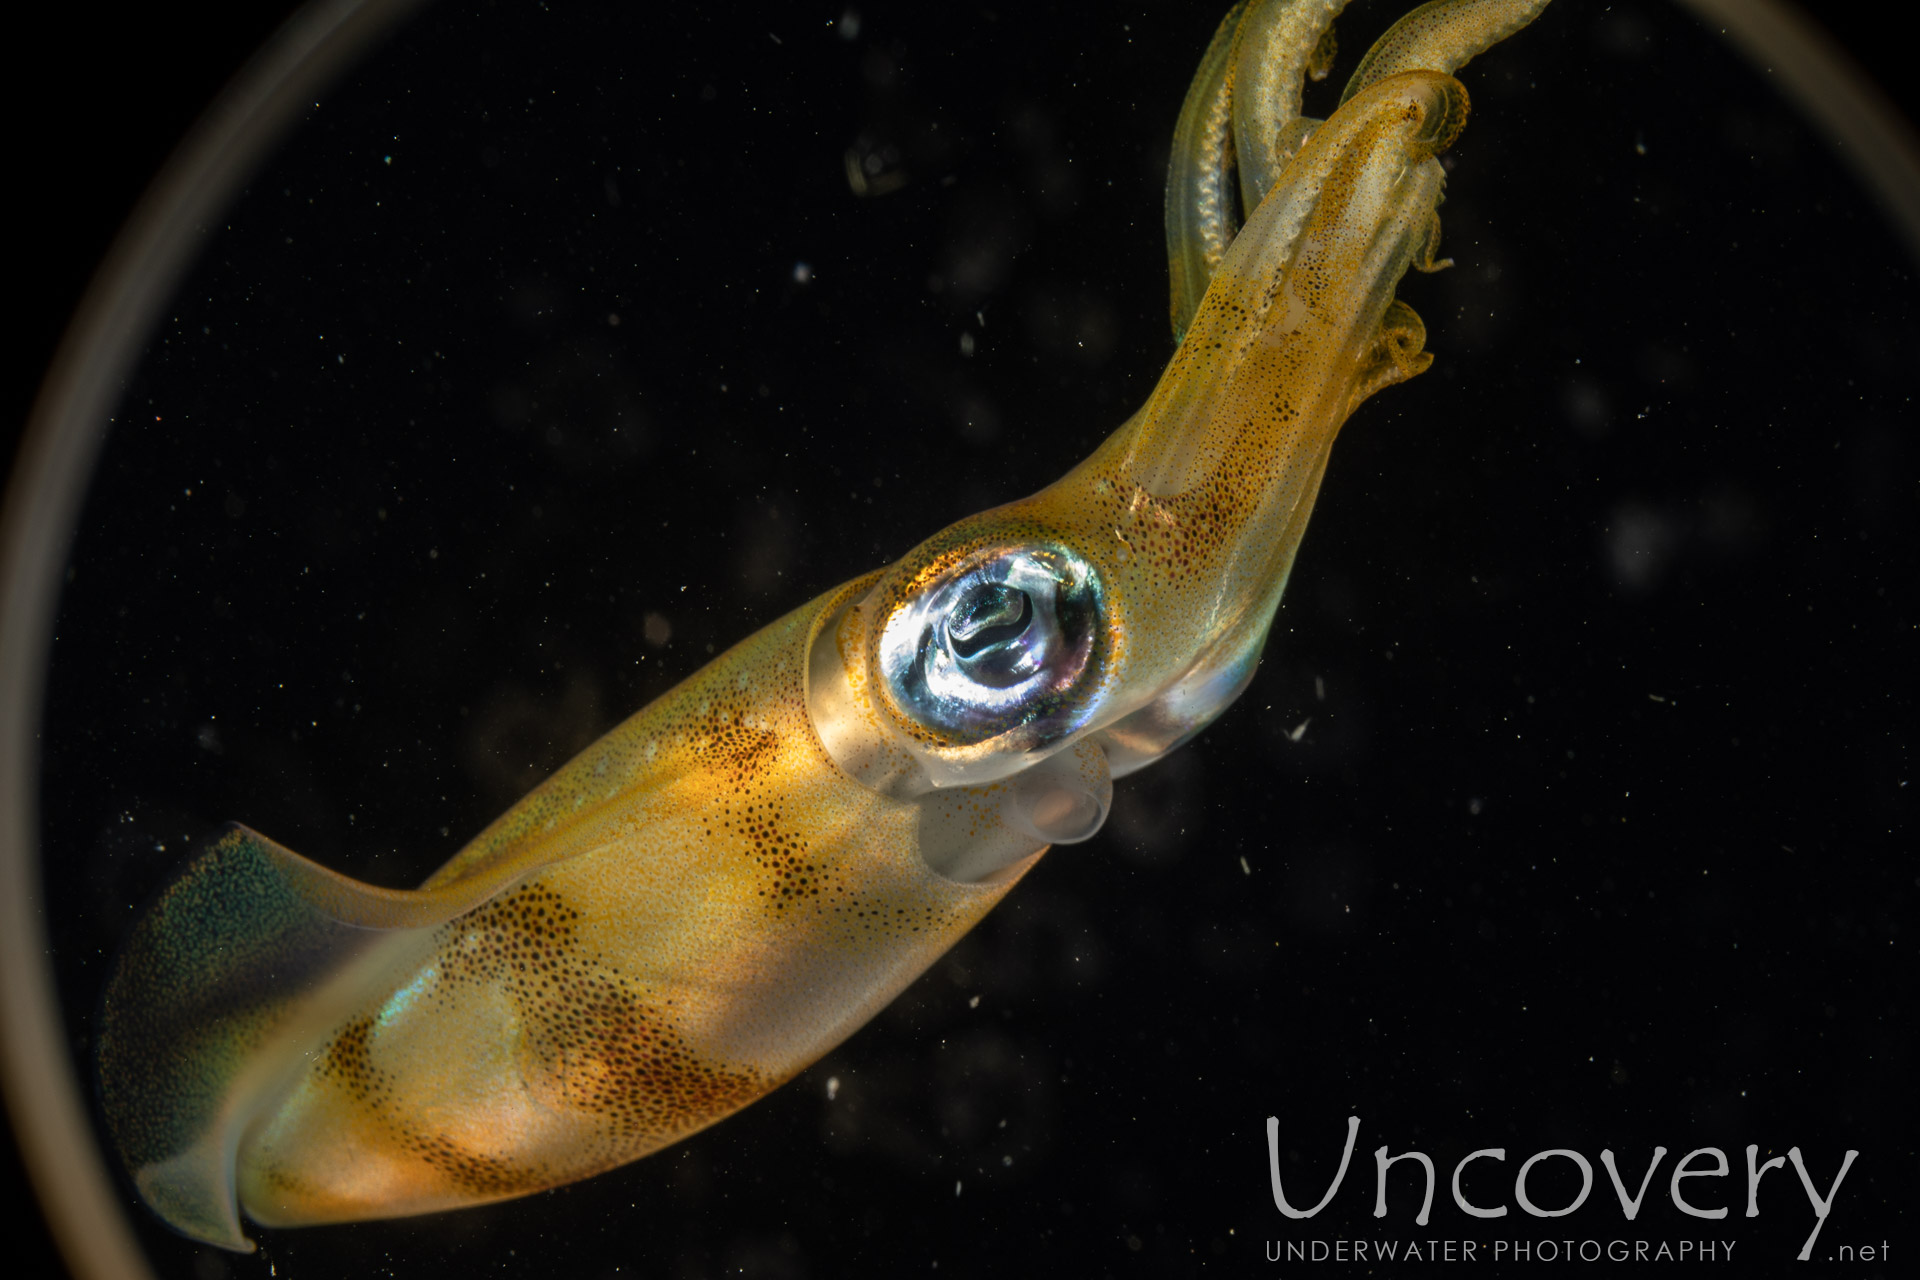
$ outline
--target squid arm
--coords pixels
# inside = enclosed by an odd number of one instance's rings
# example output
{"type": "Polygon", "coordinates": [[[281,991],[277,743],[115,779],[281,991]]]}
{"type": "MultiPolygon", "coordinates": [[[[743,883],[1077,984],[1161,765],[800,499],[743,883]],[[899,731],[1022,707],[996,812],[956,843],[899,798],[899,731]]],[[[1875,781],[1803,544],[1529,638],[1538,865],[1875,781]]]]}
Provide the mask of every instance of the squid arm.
{"type": "Polygon", "coordinates": [[[1377,44],[1326,123],[1300,124],[1300,82],[1331,60],[1333,0],[1252,0],[1229,14],[1200,68],[1176,132],[1166,205],[1177,351],[1147,403],[1073,471],[1033,496],[959,521],[888,566],[832,590],[732,648],[604,737],[522,800],[413,892],[349,881],[239,826],[186,866],[134,928],[106,992],[98,1055],[104,1112],[114,1141],[141,1195],[177,1231],[227,1248],[250,1249],[239,1215],[271,1227],[410,1215],[520,1196],[618,1166],[683,1138],[771,1091],[859,1028],[993,907],[1053,844],[1088,839],[1106,818],[1114,778],[1151,764],[1223,712],[1251,679],[1341,424],[1364,398],[1427,367],[1423,325],[1392,293],[1408,267],[1432,267],[1444,149],[1465,123],[1466,91],[1447,72],[1537,14],[1539,0],[1447,0],[1418,9],[1377,44]]]}

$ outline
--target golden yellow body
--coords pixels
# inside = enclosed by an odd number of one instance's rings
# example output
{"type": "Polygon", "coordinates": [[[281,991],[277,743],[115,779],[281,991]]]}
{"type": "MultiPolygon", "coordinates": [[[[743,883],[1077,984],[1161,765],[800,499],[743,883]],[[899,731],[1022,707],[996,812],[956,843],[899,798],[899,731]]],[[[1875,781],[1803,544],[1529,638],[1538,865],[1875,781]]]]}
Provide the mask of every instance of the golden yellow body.
{"type": "Polygon", "coordinates": [[[144,1196],[178,1230],[243,1249],[240,1212],[269,1227],[407,1215],[512,1197],[583,1177],[653,1152],[761,1097],[857,1029],[988,911],[1051,843],[1089,838],[1105,819],[1113,778],[1150,764],[1221,713],[1251,678],[1340,426],[1363,398],[1426,367],[1421,322],[1392,292],[1408,266],[1432,269],[1443,175],[1434,157],[1464,125],[1467,96],[1450,71],[1535,16],[1545,0],[1442,0],[1414,12],[1376,45],[1326,123],[1298,119],[1301,79],[1329,62],[1335,3],[1274,0],[1234,9],[1208,52],[1180,120],[1167,199],[1174,323],[1182,342],[1148,403],[1071,473],[1034,496],[958,522],[884,569],[847,583],[742,642],[588,749],[504,815],[416,891],[382,891],[337,876],[240,827],[190,864],[135,929],[109,990],[100,1049],[103,1095],[116,1142],[144,1196]]]}

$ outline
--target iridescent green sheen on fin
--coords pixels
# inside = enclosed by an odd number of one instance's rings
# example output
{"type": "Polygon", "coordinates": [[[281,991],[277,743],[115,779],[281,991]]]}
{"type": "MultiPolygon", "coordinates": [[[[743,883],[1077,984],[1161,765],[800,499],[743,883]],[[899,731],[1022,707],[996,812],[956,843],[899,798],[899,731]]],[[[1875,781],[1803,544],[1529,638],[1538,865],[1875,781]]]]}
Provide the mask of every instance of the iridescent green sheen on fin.
{"type": "Polygon", "coordinates": [[[135,927],[106,993],[99,1054],[103,1101],[111,1134],[143,1196],[182,1233],[230,1248],[249,1249],[235,1212],[234,1167],[244,1129],[292,1085],[312,1048],[431,937],[430,930],[489,899],[509,882],[481,875],[427,892],[384,890],[332,873],[243,826],[235,826],[182,872],[135,927]]]}

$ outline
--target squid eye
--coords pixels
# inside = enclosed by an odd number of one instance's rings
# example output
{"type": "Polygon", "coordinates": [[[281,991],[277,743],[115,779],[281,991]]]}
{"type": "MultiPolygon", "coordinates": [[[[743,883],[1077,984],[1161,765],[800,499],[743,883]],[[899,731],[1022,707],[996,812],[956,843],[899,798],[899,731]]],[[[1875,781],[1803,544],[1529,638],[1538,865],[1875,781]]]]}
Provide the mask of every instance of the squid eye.
{"type": "Polygon", "coordinates": [[[1101,591],[1093,566],[1064,549],[1043,546],[997,551],[965,563],[895,609],[882,631],[877,652],[889,700],[908,719],[934,734],[943,745],[973,745],[1025,724],[1051,740],[1073,727],[1100,631],[1101,591]]]}

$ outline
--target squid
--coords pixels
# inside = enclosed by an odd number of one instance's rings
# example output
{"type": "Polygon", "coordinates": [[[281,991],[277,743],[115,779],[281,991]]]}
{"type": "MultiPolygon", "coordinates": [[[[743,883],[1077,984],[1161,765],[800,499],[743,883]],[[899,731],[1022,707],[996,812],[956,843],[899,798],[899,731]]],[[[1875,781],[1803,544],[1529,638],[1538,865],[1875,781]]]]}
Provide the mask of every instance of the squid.
{"type": "Polygon", "coordinates": [[[1012,890],[1050,846],[1090,839],[1108,814],[1114,780],[1155,763],[1221,714],[1251,682],[1341,426],[1364,399],[1429,367],[1422,320],[1393,294],[1407,269],[1436,270],[1444,151],[1465,124],[1469,98],[1452,71],[1534,19],[1546,0],[1436,0],[1409,13],[1366,54],[1325,122],[1300,115],[1304,80],[1327,74],[1340,0],[1251,0],[1228,13],[1201,62],[1176,127],[1165,206],[1175,352],[1148,401],[1085,460],[1042,491],[943,528],[897,561],[838,586],[726,651],[563,766],[413,891],[376,888],[330,871],[239,825],[181,869],[132,930],[104,997],[97,1063],[108,1130],[140,1196],[179,1233],[234,1250],[251,1249],[239,1216],[269,1228],[422,1214],[516,1197],[603,1172],[675,1143],[769,1093],[860,1028],[1012,890]]]}

